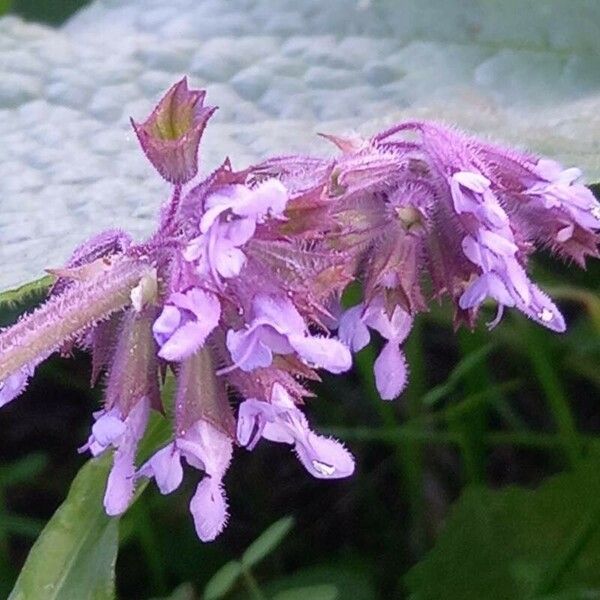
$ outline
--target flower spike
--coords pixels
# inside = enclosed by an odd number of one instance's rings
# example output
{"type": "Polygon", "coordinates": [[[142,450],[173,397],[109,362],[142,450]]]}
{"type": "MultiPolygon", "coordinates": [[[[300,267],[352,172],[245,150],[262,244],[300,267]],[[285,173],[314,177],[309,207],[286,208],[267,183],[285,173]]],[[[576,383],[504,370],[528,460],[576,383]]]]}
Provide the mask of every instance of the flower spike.
{"type": "Polygon", "coordinates": [[[527,264],[537,248],[546,248],[583,266],[587,257],[598,257],[600,204],[581,182],[579,169],[565,169],[555,161],[493,145],[436,123],[406,121],[368,139],[327,135],[340,152],[334,159],[297,155],[274,157],[236,172],[228,159],[197,185],[184,188],[198,173],[198,144],[214,108],[204,105],[205,92],[189,89],[185,78],[170,89],[144,123],[132,123],[145,155],[174,189],[159,214],[156,233],[139,244],[119,230],[104,231],[78,247],[64,267],[50,270],[57,278],[45,303],[0,333],[0,407],[24,391],[38,364],[55,351],[66,353],[75,347],[92,351],[92,384],[106,374],[105,399],[82,449],[94,456],[111,450],[115,454],[104,497],[105,512],[114,516],[128,509],[138,477],[153,478],[163,495],[180,487],[185,463],[203,474],[189,505],[199,539],[213,541],[228,523],[229,511],[224,482],[237,443],[251,450],[263,439],[289,445],[309,475],[325,481],[352,476],[355,459],[340,441],[317,434],[309,426],[304,406],[313,395],[307,384],[319,379],[321,369],[340,375],[352,367],[352,355],[369,344],[374,331],[383,344],[374,366],[375,384],[382,400],[397,398],[407,386],[409,369],[402,348],[416,317],[433,301],[448,296],[455,308],[455,323],[472,326],[490,301],[497,306],[489,327],[498,325],[507,309],[515,309],[552,331],[564,331],[567,326],[557,306],[530,277],[527,264]],[[177,379],[171,440],[139,467],[135,455],[151,411],[162,411],[159,380],[170,372],[177,379]],[[342,307],[340,301],[349,283],[362,282],[362,296],[354,306],[342,307]]]}

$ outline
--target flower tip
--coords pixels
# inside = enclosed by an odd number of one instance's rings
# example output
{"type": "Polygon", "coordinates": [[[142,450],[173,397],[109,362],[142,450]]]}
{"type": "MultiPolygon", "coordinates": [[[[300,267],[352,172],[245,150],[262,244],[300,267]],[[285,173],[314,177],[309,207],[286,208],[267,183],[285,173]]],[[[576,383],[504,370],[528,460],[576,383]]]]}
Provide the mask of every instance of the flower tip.
{"type": "Polygon", "coordinates": [[[374,364],[374,371],[377,390],[383,400],[392,400],[399,396],[406,386],[407,380],[407,370],[406,361],[402,352],[399,347],[398,343],[394,341],[390,341],[384,347],[374,364]]]}
{"type": "Polygon", "coordinates": [[[297,443],[295,449],[297,456],[309,473],[319,479],[337,479],[349,477],[354,473],[355,463],[353,455],[338,440],[318,435],[310,431],[307,435],[306,443],[297,443]]]}
{"type": "Polygon", "coordinates": [[[23,392],[27,385],[29,378],[34,370],[25,368],[7,377],[4,381],[0,381],[0,408],[4,406],[13,400],[23,392]]]}
{"type": "Polygon", "coordinates": [[[198,169],[198,148],[201,137],[207,122],[217,108],[204,106],[205,90],[190,90],[185,77],[169,89],[145,122],[139,123],[130,119],[133,128],[143,150],[147,157],[164,179],[176,185],[182,185],[196,176],[198,169]]]}
{"type": "Polygon", "coordinates": [[[227,522],[228,517],[227,504],[224,491],[220,482],[215,480],[208,475],[200,483],[190,503],[190,508],[198,537],[204,542],[209,542],[214,540],[223,530],[227,522]]]}

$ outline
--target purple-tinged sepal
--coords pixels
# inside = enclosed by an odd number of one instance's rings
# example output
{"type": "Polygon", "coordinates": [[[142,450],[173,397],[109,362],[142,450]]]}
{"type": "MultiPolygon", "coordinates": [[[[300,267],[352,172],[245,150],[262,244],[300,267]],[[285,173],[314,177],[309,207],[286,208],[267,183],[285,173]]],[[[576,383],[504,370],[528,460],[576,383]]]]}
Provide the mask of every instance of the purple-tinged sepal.
{"type": "Polygon", "coordinates": [[[205,347],[181,362],[177,375],[177,387],[175,399],[175,439],[157,452],[140,469],[138,475],[154,478],[161,493],[167,494],[179,487],[183,474],[181,462],[182,458],[191,466],[204,472],[205,476],[198,486],[190,505],[198,537],[204,541],[211,541],[221,532],[227,521],[227,501],[222,482],[232,457],[235,423],[223,383],[216,377],[214,360],[209,347],[205,347]]]}
{"type": "Polygon", "coordinates": [[[139,313],[134,310],[129,310],[122,316],[121,329],[108,377],[105,395],[105,409],[109,411],[116,407],[125,415],[138,403],[141,398],[147,398],[153,408],[160,410],[161,406],[158,378],[158,372],[157,345],[152,334],[152,327],[156,314],[156,310],[152,309],[139,313]]]}
{"type": "Polygon", "coordinates": [[[195,177],[198,171],[198,146],[207,122],[217,108],[203,105],[206,92],[188,89],[187,79],[183,78],[170,89],[160,101],[147,120],[142,124],[131,121],[141,146],[146,156],[164,179],[176,185],[182,185],[195,177]]]}
{"type": "Polygon", "coordinates": [[[135,484],[135,459],[138,443],[144,434],[150,408],[161,409],[158,381],[158,363],[156,355],[157,347],[152,334],[152,325],[156,312],[152,310],[140,313],[130,309],[122,317],[121,330],[110,369],[106,389],[104,410],[95,414],[96,421],[92,428],[91,436],[82,450],[89,450],[94,457],[111,447],[115,448],[112,468],[108,479],[105,497],[106,514],[113,515],[120,514],[126,510],[133,495],[135,484]]]}

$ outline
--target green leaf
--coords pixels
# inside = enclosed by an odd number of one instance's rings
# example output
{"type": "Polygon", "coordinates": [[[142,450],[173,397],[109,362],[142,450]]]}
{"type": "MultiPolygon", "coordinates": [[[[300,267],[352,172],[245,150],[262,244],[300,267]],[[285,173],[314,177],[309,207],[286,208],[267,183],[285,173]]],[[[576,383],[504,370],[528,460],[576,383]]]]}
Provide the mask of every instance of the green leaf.
{"type": "Polygon", "coordinates": [[[336,600],[340,598],[338,589],[334,585],[328,584],[321,585],[302,587],[286,590],[279,593],[273,596],[273,600],[336,600]]]}
{"type": "Polygon", "coordinates": [[[227,563],[210,579],[205,588],[203,596],[205,600],[217,600],[224,597],[234,586],[242,571],[242,565],[237,561],[232,561],[227,563]]]}
{"type": "Polygon", "coordinates": [[[583,597],[583,590],[600,590],[600,459],[594,458],[580,465],[576,471],[552,477],[535,491],[513,487],[498,491],[477,487],[468,488],[454,507],[446,527],[430,554],[407,574],[406,583],[414,598],[420,600],[448,599],[475,600],[492,597],[496,600],[538,599],[566,594],[571,598],[583,597]]]}
{"type": "MultiPolygon", "coordinates": [[[[307,599],[321,599],[317,594],[322,594],[322,599],[331,598],[358,600],[373,600],[378,597],[371,581],[372,567],[355,561],[341,562],[336,562],[303,569],[290,575],[262,585],[261,588],[267,598],[273,598],[278,600],[307,599]],[[300,595],[299,590],[305,590],[305,596],[300,595]],[[337,595],[333,596],[334,591],[337,595]]],[[[240,594],[240,600],[245,597],[240,594]]],[[[235,596],[235,600],[239,597],[235,596]]]]}
{"type": "Polygon", "coordinates": [[[12,0],[0,0],[0,16],[1,16],[6,13],[8,13],[10,9],[12,4],[12,0]]]}
{"type": "Polygon", "coordinates": [[[248,568],[254,566],[262,560],[276,548],[287,535],[294,525],[294,521],[293,517],[285,517],[270,525],[246,550],[242,556],[242,562],[244,566],[248,568]]]}
{"type": "Polygon", "coordinates": [[[496,347],[493,343],[489,343],[468,354],[460,360],[443,384],[436,386],[423,395],[421,400],[423,404],[430,406],[434,405],[454,391],[463,378],[464,378],[474,369],[478,367],[485,361],[488,356],[496,347]]]}
{"type": "Polygon", "coordinates": [[[46,455],[39,453],[33,453],[9,464],[0,466],[0,487],[3,488],[7,487],[30,480],[41,472],[47,464],[47,459],[46,455]]]}
{"type": "MultiPolygon", "coordinates": [[[[109,517],[105,514],[103,501],[108,473],[112,464],[112,453],[107,453],[102,458],[91,460],[82,467],[75,479],[65,501],[51,519],[34,545],[29,555],[9,600],[111,600],[114,596],[114,571],[118,547],[118,519],[109,517]]],[[[153,411],[144,437],[140,443],[138,454],[145,458],[168,439],[171,431],[168,420],[153,411]]],[[[16,473],[6,470],[0,473],[7,480],[13,481],[39,467],[39,455],[32,455],[19,463],[16,473]]],[[[36,522],[13,519],[12,525],[30,533],[35,529],[36,522]]],[[[148,483],[145,479],[138,487],[133,502],[139,497],[148,483]]],[[[167,401],[171,401],[172,389],[172,384],[166,390],[167,401]]]]}
{"type": "Polygon", "coordinates": [[[194,600],[196,597],[193,586],[189,583],[184,583],[176,588],[169,596],[160,599],[158,598],[153,600],[194,600]]]}
{"type": "Polygon", "coordinates": [[[18,308],[45,294],[54,280],[53,276],[46,276],[42,278],[28,283],[15,288],[0,293],[0,309],[9,309],[13,310],[18,308]]]}
{"type": "Polygon", "coordinates": [[[89,461],[79,472],[72,485],[67,498],[52,518],[34,545],[8,600],[111,600],[114,596],[114,573],[118,544],[118,519],[110,518],[104,513],[103,500],[107,475],[112,461],[112,456],[107,455],[99,459],[89,461]]]}

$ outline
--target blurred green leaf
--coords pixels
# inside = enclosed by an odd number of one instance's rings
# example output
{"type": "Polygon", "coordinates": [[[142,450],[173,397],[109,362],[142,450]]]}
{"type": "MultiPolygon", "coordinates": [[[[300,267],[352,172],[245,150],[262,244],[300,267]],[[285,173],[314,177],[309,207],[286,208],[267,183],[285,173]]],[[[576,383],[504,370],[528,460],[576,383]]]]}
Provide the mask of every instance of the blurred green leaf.
{"type": "Polygon", "coordinates": [[[51,276],[47,276],[13,289],[0,292],[0,309],[15,309],[28,303],[33,299],[46,293],[50,286],[54,278],[51,276]]]}
{"type": "Polygon", "coordinates": [[[75,11],[89,3],[91,0],[12,0],[12,7],[13,11],[28,20],[40,21],[52,24],[59,24],[72,15],[75,11]]]}
{"type": "Polygon", "coordinates": [[[12,0],[0,0],[0,16],[1,16],[6,13],[10,10],[12,4],[12,0]]]}
{"type": "Polygon", "coordinates": [[[155,600],[194,600],[196,597],[193,586],[188,583],[184,583],[176,588],[173,593],[166,597],[152,599],[155,600]]]}
{"type": "Polygon", "coordinates": [[[35,538],[38,536],[44,527],[44,522],[40,520],[17,515],[2,513],[0,516],[1,522],[0,531],[6,532],[10,534],[19,535],[24,537],[35,538]]]}
{"type": "Polygon", "coordinates": [[[496,347],[494,344],[490,343],[470,353],[463,358],[459,362],[450,374],[445,382],[431,389],[422,398],[422,403],[426,405],[430,406],[435,404],[455,390],[457,386],[464,377],[474,369],[480,365],[496,347]]]}
{"type": "Polygon", "coordinates": [[[514,600],[545,597],[549,594],[571,593],[574,599],[583,589],[600,591],[600,459],[596,457],[580,465],[576,471],[552,477],[535,491],[512,487],[498,492],[476,486],[467,489],[454,507],[445,529],[428,556],[408,573],[405,580],[413,597],[420,600],[455,599],[466,600],[492,597],[496,600],[514,600]]]}
{"type": "Polygon", "coordinates": [[[308,593],[304,596],[297,595],[285,596],[286,593],[295,593],[299,590],[316,590],[324,594],[323,598],[333,598],[357,600],[374,600],[377,596],[370,579],[370,575],[364,566],[360,566],[352,563],[343,563],[325,564],[300,570],[293,574],[263,585],[263,591],[268,598],[277,598],[277,600],[300,598],[312,600],[320,597],[308,593]],[[331,596],[332,591],[337,592],[337,596],[331,596]]]}
{"type": "Polygon", "coordinates": [[[32,479],[43,470],[47,462],[47,457],[39,453],[33,453],[10,464],[0,466],[0,487],[8,487],[32,479]]]}
{"type": "Polygon", "coordinates": [[[336,600],[340,598],[338,590],[335,585],[327,584],[303,587],[283,591],[273,596],[273,600],[336,600]]]}
{"type": "Polygon", "coordinates": [[[204,600],[217,600],[224,597],[234,586],[242,571],[242,565],[237,561],[231,561],[223,566],[208,582],[204,590],[204,600]]]}
{"type": "Polygon", "coordinates": [[[294,521],[293,517],[285,517],[270,525],[246,550],[242,556],[242,562],[245,567],[252,567],[262,560],[276,548],[287,535],[294,525],[294,521]]]}
{"type": "Polygon", "coordinates": [[[111,600],[114,596],[114,573],[118,544],[118,519],[111,519],[105,514],[102,502],[108,473],[112,457],[108,455],[101,458],[89,461],[79,472],[72,485],[67,498],[52,518],[34,545],[8,600],[111,600]]]}

